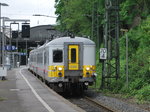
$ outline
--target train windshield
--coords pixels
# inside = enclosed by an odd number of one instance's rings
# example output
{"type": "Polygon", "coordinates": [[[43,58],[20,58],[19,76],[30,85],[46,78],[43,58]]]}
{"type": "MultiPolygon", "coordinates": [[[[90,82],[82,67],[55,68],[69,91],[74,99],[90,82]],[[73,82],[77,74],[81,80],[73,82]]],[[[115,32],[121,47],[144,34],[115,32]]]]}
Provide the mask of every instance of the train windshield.
{"type": "Polygon", "coordinates": [[[62,50],[54,50],[53,53],[53,62],[58,63],[58,62],[62,62],[63,61],[63,57],[62,53],[63,55],[62,50]]]}
{"type": "Polygon", "coordinates": [[[76,50],[77,49],[73,48],[71,50],[71,61],[72,63],[76,63],[76,50]]]}

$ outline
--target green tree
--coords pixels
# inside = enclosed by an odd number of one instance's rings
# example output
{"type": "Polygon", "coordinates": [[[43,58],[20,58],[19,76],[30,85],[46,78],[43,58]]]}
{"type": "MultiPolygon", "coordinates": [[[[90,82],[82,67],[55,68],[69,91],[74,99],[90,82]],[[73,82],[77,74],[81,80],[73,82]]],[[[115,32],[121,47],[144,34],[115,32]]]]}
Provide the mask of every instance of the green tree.
{"type": "MultiPolygon", "coordinates": [[[[57,22],[59,26],[59,30],[60,28],[63,32],[64,31],[68,30],[73,32],[78,35],[86,35],[91,36],[92,22],[92,10],[94,2],[99,0],[56,0],[56,6],[55,4],[56,10],[56,12],[55,12],[58,16],[57,22]]],[[[99,11],[101,13],[104,11],[100,9],[102,9],[102,5],[101,7],[99,7],[99,11]]],[[[104,4],[104,0],[100,0],[102,4],[103,2],[104,4]]]]}
{"type": "Polygon", "coordinates": [[[139,25],[141,21],[141,19],[146,19],[146,18],[150,13],[150,9],[149,4],[150,6],[150,1],[148,0],[123,0],[120,5],[120,10],[121,8],[120,14],[121,20],[123,23],[124,24],[128,25],[128,27],[133,27],[139,25]]]}
{"type": "MultiPolygon", "coordinates": [[[[125,66],[125,36],[121,37],[120,38],[120,51],[121,67],[121,71],[120,78],[118,82],[114,81],[112,84],[112,88],[114,88],[114,92],[121,93],[127,93],[133,96],[134,96],[140,100],[150,100],[150,95],[148,94],[150,90],[150,6],[150,0],[119,0],[120,4],[120,18],[121,28],[126,28],[130,31],[127,34],[129,38],[129,88],[127,89],[124,84],[126,79],[124,70],[125,66]]],[[[61,31],[71,31],[77,35],[86,35],[91,36],[92,22],[92,17],[93,5],[95,2],[98,3],[98,8],[99,22],[100,26],[98,27],[101,27],[100,32],[103,32],[103,27],[102,29],[104,18],[105,4],[105,0],[55,0],[56,4],[55,3],[56,11],[56,15],[58,15],[57,21],[58,27],[61,31]]],[[[100,69],[98,69],[97,70],[99,74],[101,73],[100,69]]],[[[101,65],[97,63],[97,68],[101,65]]]]}

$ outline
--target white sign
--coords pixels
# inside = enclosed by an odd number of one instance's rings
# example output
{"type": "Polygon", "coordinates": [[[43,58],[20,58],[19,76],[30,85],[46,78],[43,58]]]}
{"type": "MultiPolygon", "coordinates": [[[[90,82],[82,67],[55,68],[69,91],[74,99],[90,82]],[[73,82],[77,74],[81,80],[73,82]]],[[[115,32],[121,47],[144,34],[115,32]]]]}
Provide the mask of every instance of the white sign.
{"type": "Polygon", "coordinates": [[[107,48],[100,48],[100,59],[107,59],[107,48]]]}
{"type": "Polygon", "coordinates": [[[3,77],[7,76],[7,68],[5,67],[0,67],[0,77],[3,77]]]}

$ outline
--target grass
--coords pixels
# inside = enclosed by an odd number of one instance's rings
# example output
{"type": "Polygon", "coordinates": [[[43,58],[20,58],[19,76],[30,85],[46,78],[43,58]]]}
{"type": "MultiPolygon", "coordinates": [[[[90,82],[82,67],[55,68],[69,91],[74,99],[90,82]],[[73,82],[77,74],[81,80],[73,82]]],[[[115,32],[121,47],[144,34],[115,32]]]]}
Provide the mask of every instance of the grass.
{"type": "Polygon", "coordinates": [[[7,99],[5,98],[0,97],[0,101],[3,101],[7,99]]]}

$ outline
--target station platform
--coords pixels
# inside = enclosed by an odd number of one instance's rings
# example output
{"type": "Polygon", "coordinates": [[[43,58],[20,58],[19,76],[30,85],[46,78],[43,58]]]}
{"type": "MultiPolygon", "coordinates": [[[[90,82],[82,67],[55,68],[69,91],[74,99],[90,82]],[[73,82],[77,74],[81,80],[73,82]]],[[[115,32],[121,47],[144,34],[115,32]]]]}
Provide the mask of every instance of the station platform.
{"type": "Polygon", "coordinates": [[[0,112],[85,112],[85,111],[75,105],[71,103],[67,100],[60,96],[55,92],[48,87],[43,83],[27,70],[27,67],[19,67],[21,68],[16,68],[8,71],[6,79],[5,81],[0,80],[0,112]]]}

